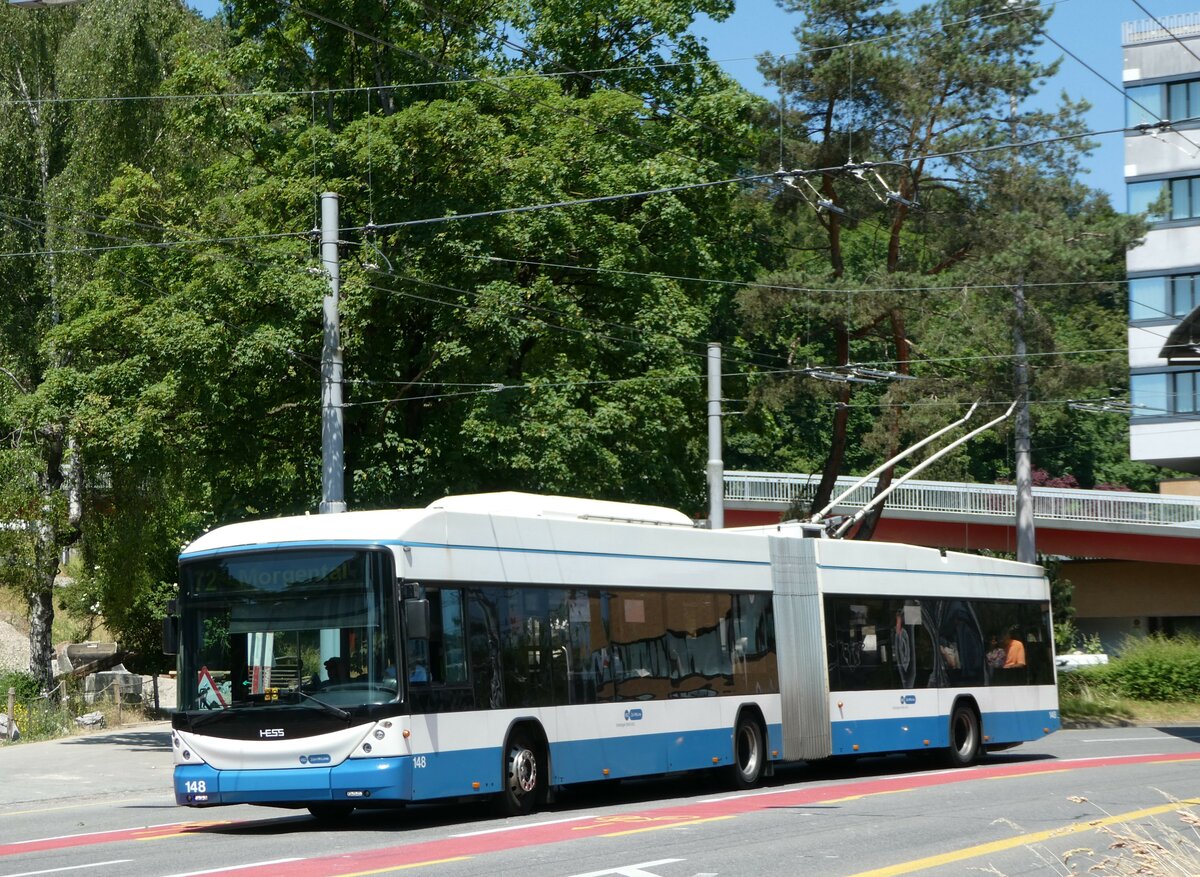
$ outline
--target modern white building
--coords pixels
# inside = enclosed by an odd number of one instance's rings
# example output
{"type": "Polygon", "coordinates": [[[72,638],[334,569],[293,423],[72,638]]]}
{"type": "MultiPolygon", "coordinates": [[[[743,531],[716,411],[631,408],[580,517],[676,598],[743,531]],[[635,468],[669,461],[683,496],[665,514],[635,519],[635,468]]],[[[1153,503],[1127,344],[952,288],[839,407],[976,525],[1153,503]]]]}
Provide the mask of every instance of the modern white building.
{"type": "Polygon", "coordinates": [[[1125,171],[1129,212],[1151,211],[1152,223],[1144,242],[1126,255],[1129,284],[1129,361],[1134,412],[1130,421],[1130,458],[1200,474],[1200,13],[1190,13],[1125,23],[1123,27],[1123,76],[1126,100],[1125,171]]]}

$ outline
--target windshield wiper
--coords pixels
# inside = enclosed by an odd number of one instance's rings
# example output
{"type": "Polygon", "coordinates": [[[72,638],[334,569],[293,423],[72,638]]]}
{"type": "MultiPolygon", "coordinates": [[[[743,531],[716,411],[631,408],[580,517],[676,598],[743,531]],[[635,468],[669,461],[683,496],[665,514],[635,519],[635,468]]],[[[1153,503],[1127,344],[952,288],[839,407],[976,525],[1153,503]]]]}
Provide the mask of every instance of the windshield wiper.
{"type": "Polygon", "coordinates": [[[325,711],[346,721],[350,721],[351,717],[350,713],[340,708],[326,702],[297,688],[295,688],[294,693],[319,705],[325,711]]]}

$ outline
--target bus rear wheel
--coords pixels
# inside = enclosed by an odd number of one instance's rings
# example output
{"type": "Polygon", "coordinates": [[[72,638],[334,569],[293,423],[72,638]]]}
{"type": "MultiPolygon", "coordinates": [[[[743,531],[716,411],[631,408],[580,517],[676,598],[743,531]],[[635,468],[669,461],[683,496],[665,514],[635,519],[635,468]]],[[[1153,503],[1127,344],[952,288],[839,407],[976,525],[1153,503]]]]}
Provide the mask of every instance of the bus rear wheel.
{"type": "Polygon", "coordinates": [[[945,760],[950,767],[965,767],[975,763],[978,759],[981,748],[981,735],[979,719],[974,709],[965,704],[956,704],[950,716],[949,733],[949,745],[945,751],[945,760]]]}
{"type": "Polygon", "coordinates": [[[503,790],[500,797],[500,808],[505,815],[512,816],[528,815],[536,809],[542,797],[546,781],[544,773],[545,761],[543,750],[527,731],[519,729],[511,734],[505,748],[505,755],[503,779],[503,790]]]}
{"type": "Polygon", "coordinates": [[[762,775],[764,759],[764,746],[763,733],[760,725],[754,718],[743,715],[738,720],[734,730],[733,741],[733,750],[734,762],[730,769],[731,784],[738,789],[749,789],[757,785],[762,775]]]}

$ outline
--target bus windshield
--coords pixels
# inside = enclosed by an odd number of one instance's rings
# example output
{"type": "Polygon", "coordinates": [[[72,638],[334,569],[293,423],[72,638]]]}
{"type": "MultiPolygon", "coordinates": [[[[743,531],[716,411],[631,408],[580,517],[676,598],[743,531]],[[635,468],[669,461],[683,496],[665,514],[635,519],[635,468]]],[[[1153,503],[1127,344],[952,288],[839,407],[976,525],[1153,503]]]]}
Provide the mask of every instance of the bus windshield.
{"type": "Polygon", "coordinates": [[[384,553],[343,549],[239,553],[185,562],[181,568],[181,604],[186,622],[181,632],[181,705],[189,711],[299,704],[337,709],[397,700],[395,617],[395,586],[388,573],[391,565],[384,553]]]}

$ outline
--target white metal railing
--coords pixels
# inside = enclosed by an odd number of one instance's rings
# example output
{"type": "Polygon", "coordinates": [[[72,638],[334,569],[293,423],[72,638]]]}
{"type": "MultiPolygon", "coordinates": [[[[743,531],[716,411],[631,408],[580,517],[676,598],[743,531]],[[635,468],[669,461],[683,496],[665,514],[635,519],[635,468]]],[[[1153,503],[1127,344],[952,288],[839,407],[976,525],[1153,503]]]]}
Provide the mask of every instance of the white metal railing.
{"type": "Polygon", "coordinates": [[[1127,45],[1140,42],[1168,39],[1174,36],[1188,36],[1200,33],[1200,13],[1193,12],[1160,16],[1157,22],[1152,19],[1124,22],[1122,26],[1122,44],[1127,45]]]}
{"type": "MultiPolygon", "coordinates": [[[[1034,488],[1034,514],[1037,519],[1137,525],[1200,525],[1200,499],[1114,491],[1048,488],[1034,488]]],[[[886,506],[895,510],[1005,518],[1015,516],[1016,489],[1014,485],[913,481],[904,482],[889,498],[886,506]]],[[[726,472],[724,478],[725,500],[729,502],[787,505],[795,500],[810,503],[820,480],[820,475],[755,472],[726,472]]],[[[873,495],[875,480],[862,486],[840,505],[840,510],[861,508],[873,495]]],[[[857,478],[838,478],[835,494],[850,487],[857,478]]]]}

